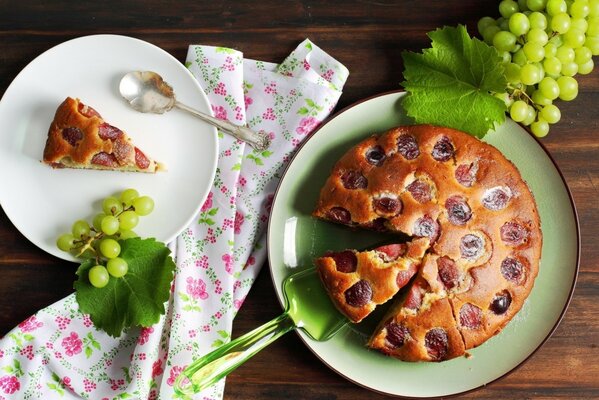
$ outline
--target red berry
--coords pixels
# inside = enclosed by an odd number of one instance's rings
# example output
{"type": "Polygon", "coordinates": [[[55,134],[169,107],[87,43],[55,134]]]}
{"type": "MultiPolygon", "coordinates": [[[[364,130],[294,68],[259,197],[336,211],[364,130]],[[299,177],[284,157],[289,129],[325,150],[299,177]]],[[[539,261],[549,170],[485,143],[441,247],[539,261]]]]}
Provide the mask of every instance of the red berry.
{"type": "Polygon", "coordinates": [[[367,179],[359,172],[354,170],[348,170],[340,177],[344,187],[351,190],[356,189],[362,189],[367,187],[368,183],[367,179]]]}
{"type": "Polygon", "coordinates": [[[529,232],[523,225],[513,221],[507,221],[500,229],[500,234],[503,241],[507,244],[514,246],[518,246],[528,242],[529,232]]]}
{"type": "Polygon", "coordinates": [[[402,347],[409,335],[409,330],[404,326],[393,322],[387,323],[386,329],[387,333],[386,338],[387,344],[388,342],[389,347],[395,348],[402,347]]]}
{"type": "Polygon", "coordinates": [[[448,338],[447,334],[444,329],[440,328],[433,328],[426,333],[425,338],[425,345],[428,354],[432,359],[436,361],[441,360],[445,358],[448,352],[448,338]]]}
{"type": "Polygon", "coordinates": [[[417,179],[409,184],[406,188],[411,194],[414,199],[420,203],[426,203],[432,199],[432,193],[431,188],[429,184],[423,181],[417,179]]]}
{"type": "Polygon", "coordinates": [[[356,271],[357,267],[357,258],[354,252],[350,250],[340,252],[327,254],[327,256],[333,258],[336,264],[336,269],[341,272],[346,273],[351,273],[356,271]]]}
{"type": "Polygon", "coordinates": [[[440,229],[439,224],[427,215],[426,215],[416,220],[413,229],[413,235],[420,237],[429,237],[432,244],[436,241],[440,233],[440,229]]]}
{"type": "Polygon", "coordinates": [[[482,238],[476,235],[472,234],[468,234],[463,236],[460,243],[460,250],[462,258],[470,260],[475,260],[481,256],[484,250],[484,242],[482,238]]]}
{"type": "Polygon", "coordinates": [[[389,197],[380,197],[378,198],[373,198],[373,207],[376,212],[381,215],[390,215],[394,216],[401,213],[403,206],[400,199],[389,197]]]}
{"type": "Polygon", "coordinates": [[[458,182],[462,185],[466,187],[471,187],[476,180],[476,174],[479,166],[475,163],[471,163],[469,164],[462,164],[457,167],[455,171],[455,177],[458,182]]]}
{"type": "Polygon", "coordinates": [[[459,272],[458,268],[453,260],[445,256],[438,259],[437,262],[438,270],[438,274],[440,279],[448,290],[453,288],[457,286],[459,282],[459,272]]]}
{"type": "Polygon", "coordinates": [[[523,280],[525,273],[525,268],[523,264],[518,260],[514,258],[508,257],[502,261],[500,269],[503,277],[507,280],[513,282],[517,284],[521,284],[523,280]]]}
{"type": "Polygon", "coordinates": [[[489,307],[490,310],[497,315],[501,315],[505,313],[511,304],[512,300],[511,294],[506,290],[505,290],[495,295],[489,307]]]}
{"type": "Polygon", "coordinates": [[[449,138],[443,136],[435,144],[431,153],[432,157],[436,160],[442,162],[446,161],[453,157],[455,153],[454,147],[449,138]]]}
{"type": "Polygon", "coordinates": [[[420,153],[417,142],[414,136],[407,134],[403,134],[398,137],[397,141],[398,151],[402,156],[408,160],[412,160],[418,157],[420,153]]]}
{"type": "Polygon", "coordinates": [[[342,207],[332,207],[328,212],[328,217],[332,220],[339,223],[348,224],[351,220],[351,215],[349,211],[342,207]]]}
{"type": "Polygon", "coordinates": [[[461,308],[459,313],[460,325],[465,328],[472,329],[477,329],[481,326],[482,320],[482,310],[478,307],[469,303],[465,303],[461,308]]]}
{"type": "Polygon", "coordinates": [[[99,127],[98,134],[102,140],[115,140],[120,137],[123,133],[121,130],[107,123],[102,123],[99,127]]]}
{"type": "Polygon", "coordinates": [[[379,166],[383,164],[384,160],[386,159],[386,155],[382,147],[377,145],[367,150],[365,154],[365,159],[366,157],[367,162],[375,166],[379,166]]]}
{"type": "Polygon", "coordinates": [[[77,145],[79,141],[83,139],[83,133],[79,128],[75,127],[67,127],[62,130],[62,135],[63,139],[67,141],[71,146],[75,146],[77,145]]]}
{"type": "Polygon", "coordinates": [[[464,225],[472,217],[472,213],[470,208],[465,199],[459,195],[455,195],[450,197],[446,200],[445,204],[448,214],[448,218],[451,223],[455,225],[464,225]]]}
{"type": "Polygon", "coordinates": [[[382,259],[386,262],[393,261],[400,257],[404,255],[407,249],[406,244],[392,244],[378,247],[378,248],[374,249],[379,252],[382,259]]]}
{"type": "Polygon", "coordinates": [[[502,187],[498,186],[493,188],[486,190],[483,195],[482,202],[487,209],[495,211],[499,210],[504,209],[507,205],[512,196],[511,190],[507,187],[502,187]]]}
{"type": "Polygon", "coordinates": [[[345,298],[348,305],[355,307],[361,307],[367,304],[371,300],[372,296],[372,290],[371,286],[368,282],[364,280],[360,280],[351,287],[345,291],[345,298]]]}

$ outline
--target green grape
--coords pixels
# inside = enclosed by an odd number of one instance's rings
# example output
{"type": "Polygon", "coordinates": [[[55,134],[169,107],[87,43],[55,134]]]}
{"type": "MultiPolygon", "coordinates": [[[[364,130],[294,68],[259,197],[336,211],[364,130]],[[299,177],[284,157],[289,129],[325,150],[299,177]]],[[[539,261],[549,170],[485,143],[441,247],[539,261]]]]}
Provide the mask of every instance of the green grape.
{"type": "Polygon", "coordinates": [[[589,12],[588,16],[591,17],[599,17],[599,0],[589,0],[589,12]]]}
{"type": "Polygon", "coordinates": [[[587,36],[585,41],[584,46],[590,49],[593,55],[594,56],[595,56],[599,55],[599,35],[597,36],[587,36]]]}
{"type": "Polygon", "coordinates": [[[560,13],[553,16],[551,21],[551,25],[550,25],[552,30],[561,34],[565,33],[570,29],[571,25],[571,20],[568,14],[564,13],[560,13]]]}
{"type": "Polygon", "coordinates": [[[509,26],[508,19],[501,17],[497,19],[497,26],[503,31],[509,31],[509,26]]]}
{"type": "Polygon", "coordinates": [[[505,107],[509,109],[509,108],[513,102],[513,101],[509,94],[505,92],[501,93],[495,93],[494,96],[495,97],[501,100],[507,106],[505,107]]]}
{"type": "Polygon", "coordinates": [[[60,235],[57,240],[56,244],[59,249],[66,252],[70,251],[74,246],[75,237],[71,234],[67,233],[60,235]]]}
{"type": "Polygon", "coordinates": [[[523,49],[520,49],[513,54],[512,59],[513,63],[518,64],[516,65],[522,66],[526,64],[527,62],[526,56],[524,53],[523,49]]]}
{"type": "Polygon", "coordinates": [[[114,197],[111,196],[106,198],[103,201],[103,210],[106,215],[115,215],[122,211],[123,207],[122,208],[122,204],[119,200],[114,197]]]}
{"type": "Polygon", "coordinates": [[[535,108],[531,105],[528,105],[527,112],[527,116],[523,122],[522,120],[522,125],[528,126],[532,124],[535,120],[537,116],[537,112],[535,108]]]}
{"type": "Polygon", "coordinates": [[[542,47],[543,46],[548,43],[548,35],[543,29],[537,28],[534,28],[530,29],[526,36],[527,41],[530,42],[535,42],[540,43],[542,47]]]}
{"type": "Polygon", "coordinates": [[[543,137],[547,135],[549,131],[549,125],[546,121],[541,118],[539,118],[539,119],[531,124],[531,130],[535,136],[539,137],[543,137]]]}
{"type": "Polygon", "coordinates": [[[555,55],[557,50],[557,46],[555,44],[551,43],[547,43],[544,48],[545,56],[545,58],[554,57],[555,55]]]}
{"type": "Polygon", "coordinates": [[[592,17],[594,18],[589,18],[587,23],[588,25],[586,32],[587,35],[592,36],[598,36],[599,34],[599,17],[592,17]]]}
{"type": "Polygon", "coordinates": [[[502,0],[499,4],[498,8],[501,15],[505,18],[509,18],[514,13],[519,11],[518,3],[512,0],[502,0]]]}
{"type": "Polygon", "coordinates": [[[101,224],[101,231],[107,235],[112,235],[116,233],[119,229],[119,221],[116,216],[108,215],[102,219],[101,224]]]}
{"type": "Polygon", "coordinates": [[[131,238],[135,238],[139,236],[133,231],[131,230],[122,230],[121,229],[119,238],[123,240],[124,240],[131,238]]]}
{"type": "Polygon", "coordinates": [[[578,68],[578,73],[582,75],[586,75],[593,71],[594,66],[594,62],[593,59],[591,59],[585,63],[579,65],[578,68]]]}
{"type": "Polygon", "coordinates": [[[587,1],[582,1],[578,0],[573,2],[569,10],[570,15],[575,18],[585,18],[589,15],[590,7],[587,1]]]}
{"type": "Polygon", "coordinates": [[[545,30],[547,27],[547,19],[545,15],[543,13],[539,12],[533,12],[528,16],[530,24],[531,29],[538,29],[545,30]]]}
{"type": "Polygon", "coordinates": [[[585,63],[592,59],[592,53],[590,49],[584,46],[579,48],[575,49],[575,54],[574,61],[578,64],[580,65],[585,63]]]}
{"type": "Polygon", "coordinates": [[[111,238],[105,238],[100,241],[99,247],[101,254],[105,257],[110,259],[116,257],[120,254],[121,248],[119,243],[115,240],[111,238]]]}
{"type": "Polygon", "coordinates": [[[154,203],[153,199],[148,196],[142,196],[137,198],[133,202],[133,206],[137,214],[141,216],[145,216],[151,213],[154,207],[154,203]]]}
{"type": "Polygon", "coordinates": [[[128,270],[128,264],[123,258],[116,257],[108,260],[106,268],[109,274],[114,277],[118,278],[122,277],[127,274],[128,270]]]}
{"type": "Polygon", "coordinates": [[[565,101],[570,101],[576,98],[578,94],[578,85],[577,81],[573,78],[568,76],[563,76],[556,79],[560,89],[560,93],[559,98],[565,101]]]}
{"type": "Polygon", "coordinates": [[[561,113],[558,107],[552,104],[551,104],[542,108],[540,112],[540,116],[546,121],[550,124],[554,124],[558,122],[561,118],[561,113]]]}
{"type": "Polygon", "coordinates": [[[478,32],[482,35],[485,28],[489,26],[496,25],[495,19],[492,18],[492,17],[487,16],[483,17],[478,21],[477,26],[478,32]]]}
{"type": "Polygon", "coordinates": [[[135,211],[129,210],[120,214],[118,218],[119,218],[120,228],[126,230],[130,230],[136,227],[139,221],[139,217],[137,213],[135,211]]]}
{"type": "Polygon", "coordinates": [[[101,230],[101,223],[102,219],[107,215],[103,213],[100,213],[95,216],[94,216],[92,224],[94,228],[97,232],[100,232],[101,230]]]}
{"type": "Polygon", "coordinates": [[[131,188],[124,190],[120,195],[120,201],[126,205],[126,206],[130,206],[135,198],[139,197],[139,194],[137,190],[131,188]]]}
{"type": "Polygon", "coordinates": [[[506,64],[510,62],[511,62],[512,57],[510,52],[508,51],[498,51],[499,55],[501,59],[502,64],[506,64]]]}
{"type": "Polygon", "coordinates": [[[525,64],[521,69],[521,81],[526,85],[533,85],[540,81],[541,77],[541,71],[533,64],[525,64]]]}
{"type": "Polygon", "coordinates": [[[565,1],[563,0],[548,0],[546,6],[546,11],[548,15],[553,16],[557,15],[561,13],[566,13],[567,11],[567,5],[565,1]]]}
{"type": "Polygon", "coordinates": [[[542,43],[533,41],[526,43],[523,47],[524,54],[526,55],[528,61],[533,62],[537,62],[542,60],[545,56],[545,50],[542,43]]]}
{"type": "Polygon", "coordinates": [[[564,34],[564,42],[569,46],[575,49],[583,46],[586,37],[584,32],[577,29],[571,29],[564,34]]]}
{"type": "Polygon", "coordinates": [[[571,77],[577,74],[578,72],[578,64],[573,61],[562,64],[562,68],[561,73],[562,75],[571,77]]]}
{"type": "Polygon", "coordinates": [[[549,77],[545,77],[539,82],[538,89],[543,96],[550,100],[554,100],[554,99],[558,98],[560,91],[559,85],[557,83],[553,78],[549,77]]]}
{"type": "Polygon", "coordinates": [[[494,36],[502,30],[496,25],[491,25],[484,28],[481,34],[481,35],[486,44],[492,45],[492,43],[494,36]]]}
{"type": "Polygon", "coordinates": [[[507,31],[500,31],[494,36],[493,41],[493,46],[501,51],[511,51],[515,46],[517,39],[515,35],[507,31]]]}
{"type": "Polygon", "coordinates": [[[510,117],[516,122],[521,122],[527,117],[528,113],[528,106],[525,102],[521,100],[516,100],[512,105],[510,109],[510,117]]]}
{"type": "Polygon", "coordinates": [[[543,66],[545,70],[546,73],[553,76],[556,76],[560,74],[562,66],[561,62],[555,57],[548,57],[550,58],[546,58],[543,62],[543,66]]]}
{"type": "Polygon", "coordinates": [[[527,16],[525,14],[518,12],[510,16],[509,21],[509,28],[510,32],[517,36],[523,35],[527,33],[530,28],[530,23],[527,16]]]}
{"type": "Polygon", "coordinates": [[[552,103],[552,100],[549,99],[543,95],[540,91],[541,90],[535,90],[532,94],[531,98],[532,98],[533,103],[537,104],[538,105],[548,105],[552,103]]]}
{"type": "Polygon", "coordinates": [[[104,266],[100,265],[96,265],[90,269],[88,273],[88,278],[90,282],[94,287],[99,288],[103,288],[108,284],[109,280],[109,276],[108,272],[104,266]]]}
{"type": "Polygon", "coordinates": [[[508,83],[515,84],[520,83],[520,71],[521,67],[517,64],[513,63],[509,63],[504,66],[504,74],[506,79],[508,83]]]}
{"type": "Polygon", "coordinates": [[[558,48],[556,52],[556,56],[560,61],[563,64],[569,62],[574,61],[575,55],[574,49],[570,47],[566,46],[563,46],[558,48]]]}
{"type": "Polygon", "coordinates": [[[547,2],[547,0],[527,0],[526,2],[527,8],[531,11],[540,11],[544,9],[547,2]]]}
{"type": "Polygon", "coordinates": [[[581,31],[586,33],[589,27],[589,24],[586,19],[582,18],[575,18],[571,19],[571,29],[577,29],[581,31]]]}
{"type": "Polygon", "coordinates": [[[80,238],[88,237],[90,233],[90,227],[88,223],[84,220],[78,220],[73,224],[72,228],[72,232],[73,236],[77,239],[82,239],[80,238]]]}
{"type": "Polygon", "coordinates": [[[517,0],[518,5],[521,12],[529,11],[529,10],[526,3],[527,3],[527,0],[517,0]]]}

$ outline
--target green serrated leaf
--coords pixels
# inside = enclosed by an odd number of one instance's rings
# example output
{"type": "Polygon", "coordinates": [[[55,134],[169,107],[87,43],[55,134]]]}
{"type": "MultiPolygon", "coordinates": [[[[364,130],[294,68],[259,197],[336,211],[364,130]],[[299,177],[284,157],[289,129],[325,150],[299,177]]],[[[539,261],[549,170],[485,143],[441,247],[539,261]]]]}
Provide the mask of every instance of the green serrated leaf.
{"type": "Polygon", "coordinates": [[[126,260],[128,264],[128,272],[123,278],[111,279],[106,287],[99,289],[94,287],[89,283],[88,276],[89,269],[94,265],[94,261],[86,260],[77,270],[78,279],[75,283],[76,297],[81,312],[89,314],[91,319],[96,327],[103,330],[113,337],[119,336],[124,329],[133,326],[149,326],[157,322],[165,310],[164,303],[168,300],[170,292],[170,285],[173,275],[175,264],[170,256],[170,251],[164,244],[152,239],[131,238],[120,242],[121,246],[121,252],[120,257],[126,260]]]}
{"type": "Polygon", "coordinates": [[[30,334],[24,334],[23,337],[25,341],[32,341],[34,338],[34,336],[30,334]]]}
{"type": "Polygon", "coordinates": [[[218,208],[214,208],[209,210],[208,215],[213,216],[217,214],[218,212],[218,208]]]}
{"type": "Polygon", "coordinates": [[[5,366],[7,367],[3,367],[2,370],[10,374],[10,373],[14,372],[14,369],[10,366],[5,366]]]}
{"type": "Polygon", "coordinates": [[[209,225],[211,226],[215,224],[215,221],[209,218],[206,218],[204,222],[209,225]]]}
{"type": "Polygon", "coordinates": [[[491,94],[491,92],[504,92],[507,86],[500,57],[494,48],[475,38],[470,38],[464,26],[445,27],[429,33],[433,47],[423,50],[422,54],[407,52],[402,53],[405,68],[403,85],[408,93],[401,102],[408,115],[418,123],[427,123],[449,127],[467,132],[481,138],[497,124],[504,123],[506,107],[505,103],[491,94]]]}
{"type": "Polygon", "coordinates": [[[234,171],[241,170],[241,163],[237,163],[230,169],[234,171]]]}
{"type": "Polygon", "coordinates": [[[265,150],[261,152],[261,155],[266,158],[270,157],[274,152],[267,150],[265,150]]]}
{"type": "Polygon", "coordinates": [[[90,348],[92,347],[87,347],[86,346],[85,351],[86,358],[90,358],[93,352],[94,351],[90,348]]]}
{"type": "Polygon", "coordinates": [[[306,104],[310,107],[315,107],[316,105],[314,101],[308,98],[306,99],[305,100],[306,104]]]}
{"type": "Polygon", "coordinates": [[[186,294],[182,292],[179,292],[179,296],[182,300],[186,302],[190,300],[189,296],[186,294]]]}
{"type": "Polygon", "coordinates": [[[101,346],[100,346],[99,342],[98,342],[94,340],[95,341],[91,341],[93,342],[91,343],[93,347],[99,350],[101,350],[101,346]]]}
{"type": "Polygon", "coordinates": [[[219,339],[218,339],[214,341],[211,346],[213,348],[219,347],[225,344],[225,342],[219,339]]]}
{"type": "Polygon", "coordinates": [[[309,110],[305,107],[302,107],[298,109],[297,114],[301,115],[305,115],[309,114],[309,110]]]}

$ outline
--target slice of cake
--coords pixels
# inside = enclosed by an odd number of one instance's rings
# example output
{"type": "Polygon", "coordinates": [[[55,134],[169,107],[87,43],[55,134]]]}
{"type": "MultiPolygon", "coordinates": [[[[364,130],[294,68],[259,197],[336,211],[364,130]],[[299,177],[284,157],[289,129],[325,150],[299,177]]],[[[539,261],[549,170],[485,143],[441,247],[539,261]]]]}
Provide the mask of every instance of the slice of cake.
{"type": "Polygon", "coordinates": [[[43,162],[55,168],[77,168],[143,172],[151,173],[164,169],[163,165],[150,158],[136,146],[124,131],[106,122],[95,109],[84,104],[80,100],[68,97],[58,108],[50,126],[43,156],[43,162]]]}
{"type": "Polygon", "coordinates": [[[359,322],[373,311],[377,306],[386,302],[390,299],[403,287],[407,284],[417,271],[424,253],[429,246],[429,238],[419,238],[409,243],[393,244],[379,247],[373,250],[367,251],[347,250],[329,253],[315,261],[321,279],[336,307],[353,322],[359,322]]]}

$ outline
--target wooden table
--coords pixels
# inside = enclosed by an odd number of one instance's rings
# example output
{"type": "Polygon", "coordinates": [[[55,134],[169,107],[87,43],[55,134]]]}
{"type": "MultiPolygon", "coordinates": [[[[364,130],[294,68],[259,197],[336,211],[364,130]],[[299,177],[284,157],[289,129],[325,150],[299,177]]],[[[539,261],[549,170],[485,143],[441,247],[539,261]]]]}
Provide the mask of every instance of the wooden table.
{"type": "MultiPolygon", "coordinates": [[[[133,36],[156,44],[183,62],[189,44],[219,45],[242,50],[246,57],[275,62],[280,61],[306,36],[347,65],[351,74],[337,109],[369,96],[398,88],[402,78],[401,50],[419,50],[430,45],[425,33],[443,25],[467,24],[474,34],[477,19],[485,15],[498,16],[496,1],[462,0],[458,2],[424,0],[335,1],[173,1],[141,0],[124,2],[18,1],[0,0],[0,94],[4,91],[21,69],[42,52],[66,40],[88,34],[109,33],[133,36]]],[[[599,74],[598,67],[593,74],[579,78],[580,94],[574,102],[561,104],[562,120],[543,141],[562,170],[575,198],[581,223],[582,253],[577,287],[568,312],[556,332],[530,360],[508,376],[484,388],[465,394],[464,398],[506,399],[539,398],[599,398],[599,247],[595,238],[599,235],[599,74]]],[[[325,399],[384,398],[345,380],[322,364],[295,335],[286,336],[229,376],[225,392],[226,399],[325,399]]],[[[71,293],[75,267],[45,253],[26,240],[0,210],[0,334],[4,334],[29,315],[71,293]]],[[[265,322],[281,312],[266,266],[235,320],[234,336],[265,322]]]]}

